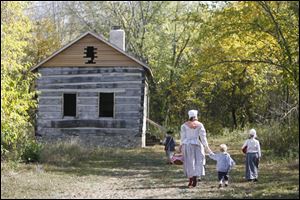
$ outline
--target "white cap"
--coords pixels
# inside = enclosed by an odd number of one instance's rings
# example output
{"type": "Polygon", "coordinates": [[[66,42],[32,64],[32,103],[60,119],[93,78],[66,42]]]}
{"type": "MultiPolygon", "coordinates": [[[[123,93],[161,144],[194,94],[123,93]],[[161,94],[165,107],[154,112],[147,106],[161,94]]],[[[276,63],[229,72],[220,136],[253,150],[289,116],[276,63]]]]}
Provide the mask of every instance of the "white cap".
{"type": "Polygon", "coordinates": [[[194,117],[197,119],[198,111],[196,110],[191,110],[189,111],[188,112],[189,118],[194,117]]]}
{"type": "Polygon", "coordinates": [[[255,129],[251,129],[249,132],[250,135],[254,136],[255,139],[256,136],[256,130],[255,129]]]}

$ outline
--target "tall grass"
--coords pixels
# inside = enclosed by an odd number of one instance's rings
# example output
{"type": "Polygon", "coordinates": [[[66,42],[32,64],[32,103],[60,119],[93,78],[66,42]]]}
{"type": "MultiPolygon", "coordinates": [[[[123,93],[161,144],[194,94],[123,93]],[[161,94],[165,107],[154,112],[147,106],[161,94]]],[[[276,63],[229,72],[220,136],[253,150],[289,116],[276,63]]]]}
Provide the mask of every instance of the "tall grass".
{"type": "Polygon", "coordinates": [[[74,166],[78,166],[85,162],[96,160],[101,160],[112,159],[110,160],[119,159],[127,159],[128,155],[139,154],[141,150],[136,148],[132,149],[128,148],[125,149],[121,148],[107,147],[103,147],[85,146],[77,141],[61,141],[54,143],[49,143],[44,145],[40,157],[40,162],[45,164],[49,164],[63,167],[74,166]]]}
{"type": "Polygon", "coordinates": [[[294,158],[299,157],[299,125],[295,124],[291,126],[286,125],[277,123],[273,123],[269,125],[262,125],[257,127],[258,138],[260,139],[261,145],[265,148],[269,150],[276,155],[283,157],[287,157],[294,158]]]}
{"type": "Polygon", "coordinates": [[[295,124],[292,126],[288,126],[278,123],[274,123],[267,125],[259,125],[249,126],[242,129],[238,129],[231,131],[228,129],[223,129],[222,135],[213,136],[217,138],[221,136],[228,141],[242,144],[249,137],[248,133],[251,128],[256,129],[257,134],[257,138],[260,142],[261,148],[265,154],[278,157],[295,158],[299,158],[299,128],[297,124],[295,124]]]}
{"type": "MultiPolygon", "coordinates": [[[[299,126],[293,126],[289,127],[276,123],[268,125],[257,125],[231,131],[230,129],[223,129],[222,135],[212,135],[208,134],[208,138],[209,142],[213,142],[213,140],[219,143],[226,143],[230,146],[242,146],[243,142],[248,138],[248,131],[252,128],[256,128],[258,139],[259,139],[264,156],[275,159],[280,158],[299,158],[299,126]]],[[[81,162],[87,161],[96,157],[99,159],[103,158],[104,160],[108,155],[119,159],[125,156],[129,153],[131,154],[140,151],[137,149],[131,149],[124,150],[117,148],[95,148],[82,146],[76,141],[72,141],[68,142],[64,141],[50,144],[44,144],[40,157],[40,162],[44,163],[67,166],[75,165],[81,162]]]]}
{"type": "Polygon", "coordinates": [[[59,165],[67,166],[71,165],[75,165],[79,162],[81,162],[88,159],[92,151],[92,150],[80,145],[80,144],[75,141],[60,141],[60,142],[44,144],[43,150],[41,152],[40,159],[41,163],[45,163],[59,165]]]}

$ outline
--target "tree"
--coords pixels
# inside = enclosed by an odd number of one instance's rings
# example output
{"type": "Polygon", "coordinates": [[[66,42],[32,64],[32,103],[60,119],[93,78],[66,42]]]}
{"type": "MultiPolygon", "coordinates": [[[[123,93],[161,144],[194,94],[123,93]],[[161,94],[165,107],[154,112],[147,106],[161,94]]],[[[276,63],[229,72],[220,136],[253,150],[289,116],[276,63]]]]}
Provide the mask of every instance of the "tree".
{"type": "Polygon", "coordinates": [[[28,112],[30,109],[35,107],[35,101],[33,100],[34,92],[30,91],[30,87],[33,80],[33,75],[28,70],[31,63],[27,63],[25,59],[26,55],[24,54],[25,50],[28,46],[28,40],[30,37],[30,31],[31,25],[29,19],[23,14],[23,10],[28,4],[24,2],[18,2],[6,1],[1,3],[1,156],[5,156],[9,153],[12,153],[18,157],[22,146],[29,135],[33,133],[32,129],[33,129],[30,118],[34,116],[29,116],[28,112]]]}
{"type": "Polygon", "coordinates": [[[290,7],[288,2],[281,3],[267,2],[235,2],[227,4],[224,8],[214,11],[199,30],[199,36],[196,42],[194,54],[198,55],[198,59],[195,63],[194,67],[189,70],[187,79],[196,81],[198,76],[202,76],[193,90],[198,90],[199,96],[203,99],[206,106],[205,111],[211,112],[211,117],[215,117],[219,118],[224,122],[230,122],[234,128],[247,122],[254,122],[256,115],[262,116],[265,113],[270,111],[268,105],[272,104],[277,107],[278,102],[273,102],[272,96],[274,92],[280,90],[281,84],[287,84],[294,89],[292,95],[290,94],[290,101],[293,101],[293,105],[298,105],[298,81],[297,68],[298,35],[297,14],[290,7]],[[279,32],[278,27],[266,9],[276,13],[281,28],[279,32]],[[285,47],[283,40],[288,41],[289,46],[285,47]],[[280,32],[286,37],[280,39],[280,32]],[[216,114],[215,110],[219,110],[222,114],[216,114]],[[292,21],[287,20],[286,16],[289,16],[292,21]],[[227,120],[231,115],[231,121],[227,120]]]}
{"type": "Polygon", "coordinates": [[[33,21],[32,23],[32,27],[30,32],[32,35],[28,42],[30,42],[30,48],[26,48],[25,51],[27,58],[25,58],[33,64],[37,64],[41,61],[49,56],[58,49],[62,46],[61,43],[60,37],[58,32],[56,31],[55,24],[51,19],[44,18],[37,21],[33,21]]]}
{"type": "Polygon", "coordinates": [[[34,58],[40,59],[52,50],[50,43],[58,45],[68,42],[87,30],[102,34],[108,38],[111,26],[120,25],[126,32],[126,51],[149,64],[155,76],[150,84],[150,118],[166,126],[177,126],[185,120],[187,111],[192,108],[199,109],[202,116],[201,120],[211,127],[229,127],[236,128],[251,123],[266,122],[272,119],[293,121],[295,116],[299,118],[298,112],[299,108],[299,41],[298,25],[299,17],[299,2],[227,2],[213,3],[173,1],[164,2],[132,1],[94,2],[90,1],[80,2],[54,2],[43,4],[41,15],[37,19],[43,29],[34,30],[34,34],[40,34],[41,38],[32,43],[39,48],[45,44],[42,54],[32,53],[34,58]],[[55,34],[48,35],[48,31],[55,34]]]}

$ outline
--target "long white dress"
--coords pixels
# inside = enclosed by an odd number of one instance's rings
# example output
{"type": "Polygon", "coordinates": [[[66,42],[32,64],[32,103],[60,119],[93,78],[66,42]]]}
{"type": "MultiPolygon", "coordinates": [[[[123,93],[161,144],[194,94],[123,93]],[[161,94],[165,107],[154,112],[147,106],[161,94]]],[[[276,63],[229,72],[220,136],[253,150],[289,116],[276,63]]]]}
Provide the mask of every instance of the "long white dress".
{"type": "Polygon", "coordinates": [[[193,121],[195,122],[188,123],[184,123],[181,127],[181,141],[182,149],[184,160],[184,174],[188,177],[198,176],[199,177],[205,175],[205,171],[204,167],[205,163],[205,152],[204,147],[207,147],[208,145],[205,128],[204,128],[203,124],[197,121],[193,121]],[[200,136],[201,142],[199,139],[200,136]]]}

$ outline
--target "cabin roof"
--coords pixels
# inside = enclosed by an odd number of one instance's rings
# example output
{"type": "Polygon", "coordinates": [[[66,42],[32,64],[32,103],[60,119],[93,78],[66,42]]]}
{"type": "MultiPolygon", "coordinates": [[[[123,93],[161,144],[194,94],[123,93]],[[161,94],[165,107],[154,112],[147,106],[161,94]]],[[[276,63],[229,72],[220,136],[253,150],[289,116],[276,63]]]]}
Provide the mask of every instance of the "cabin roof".
{"type": "Polygon", "coordinates": [[[109,42],[103,37],[92,32],[88,31],[72,41],[60,49],[56,51],[50,56],[39,63],[30,69],[30,71],[34,71],[48,61],[53,58],[60,53],[66,49],[71,46],[78,41],[88,35],[91,35],[97,39],[111,47],[119,52],[132,60],[142,66],[151,77],[153,77],[153,75],[151,70],[147,65],[136,58],[130,55],[115,45],[109,42]]]}

